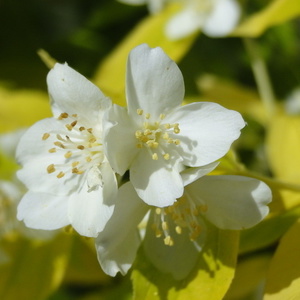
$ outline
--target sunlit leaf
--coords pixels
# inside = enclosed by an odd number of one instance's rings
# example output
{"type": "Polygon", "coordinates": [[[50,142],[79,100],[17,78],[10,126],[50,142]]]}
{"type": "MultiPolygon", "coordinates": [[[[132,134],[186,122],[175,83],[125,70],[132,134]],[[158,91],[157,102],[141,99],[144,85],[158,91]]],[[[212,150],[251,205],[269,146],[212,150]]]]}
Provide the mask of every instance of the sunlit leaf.
{"type": "Polygon", "coordinates": [[[247,229],[241,232],[240,243],[240,253],[252,252],[272,245],[278,241],[286,232],[290,227],[300,216],[300,206],[290,210],[277,216],[264,220],[253,228],[247,229]]]}
{"type": "Polygon", "coordinates": [[[261,299],[254,297],[261,289],[264,283],[267,271],[271,257],[271,253],[265,252],[260,252],[255,254],[242,257],[238,262],[236,269],[235,276],[229,290],[224,299],[225,300],[230,300],[253,299],[261,299]]]}
{"type": "Polygon", "coordinates": [[[213,75],[207,74],[200,77],[197,81],[197,85],[202,97],[201,101],[210,101],[218,103],[227,108],[232,109],[238,111],[244,115],[249,116],[256,120],[262,124],[265,124],[266,120],[266,113],[264,109],[263,105],[257,93],[250,89],[224,79],[215,76],[213,75]]]}
{"type": "MultiPolygon", "coordinates": [[[[174,280],[169,274],[164,274],[156,270],[140,250],[132,275],[134,292],[134,299],[142,300],[165,299],[173,300],[198,299],[201,295],[201,300],[222,299],[229,287],[233,278],[234,274],[238,245],[238,239],[239,233],[234,231],[225,231],[214,228],[209,228],[206,244],[203,250],[199,256],[199,260],[194,269],[184,280],[178,281],[174,280]]],[[[182,260],[186,259],[183,255],[182,260]]]]}
{"type": "Polygon", "coordinates": [[[44,92],[32,90],[17,90],[7,89],[3,87],[0,87],[0,132],[6,132],[11,131],[17,129],[21,127],[26,127],[31,125],[35,122],[41,119],[51,116],[50,107],[48,100],[48,95],[44,92]]]}
{"type": "Polygon", "coordinates": [[[271,261],[266,283],[264,300],[271,300],[294,299],[300,299],[300,262],[299,258],[300,248],[300,221],[298,220],[288,231],[282,238],[273,258],[271,261]]]}
{"type": "Polygon", "coordinates": [[[300,15],[300,9],[299,0],[274,0],[266,7],[257,13],[249,17],[242,23],[237,27],[231,35],[233,36],[252,37],[257,37],[261,35],[266,30],[270,27],[280,24],[296,17],[300,15]]]}
{"type": "Polygon", "coordinates": [[[68,256],[72,239],[65,235],[59,235],[51,241],[42,242],[19,239],[15,241],[8,241],[3,244],[5,251],[9,254],[10,262],[0,266],[0,299],[11,300],[20,299],[20,297],[25,300],[43,300],[59,286],[62,280],[68,260],[68,256]]]}
{"type": "Polygon", "coordinates": [[[159,14],[149,16],[139,24],[137,26],[125,39],[103,62],[98,69],[93,79],[93,80],[101,89],[106,95],[112,98],[114,102],[120,105],[125,105],[125,73],[127,57],[130,51],[139,44],[146,43],[151,47],[160,47],[175,61],[179,61],[190,48],[197,35],[194,35],[178,41],[172,41],[167,38],[164,32],[164,25],[172,14],[178,9],[176,5],[169,5],[166,10],[159,14]]]}

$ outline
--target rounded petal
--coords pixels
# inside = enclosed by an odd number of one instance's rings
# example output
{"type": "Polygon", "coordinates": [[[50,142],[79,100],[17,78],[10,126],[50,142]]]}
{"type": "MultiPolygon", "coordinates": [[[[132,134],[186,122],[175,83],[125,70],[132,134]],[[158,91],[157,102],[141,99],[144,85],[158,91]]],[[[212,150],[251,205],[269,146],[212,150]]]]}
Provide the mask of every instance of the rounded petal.
{"type": "Polygon", "coordinates": [[[96,248],[99,262],[104,272],[111,276],[115,276],[119,272],[124,275],[126,274],[135,259],[136,253],[140,244],[140,240],[137,229],[138,224],[140,223],[146,213],[148,208],[137,195],[130,182],[129,182],[120,187],[117,201],[113,215],[106,225],[103,231],[98,236],[96,240],[96,248]]]}
{"type": "Polygon", "coordinates": [[[50,194],[44,193],[35,193],[30,191],[25,194],[20,203],[18,207],[17,217],[19,220],[23,220],[27,227],[34,228],[34,229],[53,230],[58,229],[67,225],[70,224],[68,217],[67,209],[68,205],[68,198],[63,196],[54,196],[50,194]]]}
{"type": "MultiPolygon", "coordinates": [[[[189,238],[189,231],[184,227],[181,234],[177,234],[174,227],[174,223],[172,221],[168,222],[170,235],[174,243],[171,247],[164,244],[164,237],[156,237],[152,228],[154,221],[154,210],[152,210],[150,216],[147,227],[146,234],[143,245],[147,256],[156,268],[165,273],[170,273],[177,280],[182,280],[190,273],[195,266],[199,256],[199,252],[204,243],[205,235],[201,235],[195,243],[191,242],[189,238]]],[[[203,230],[205,227],[204,222],[201,222],[203,230]]]]}
{"type": "Polygon", "coordinates": [[[242,117],[237,111],[229,110],[215,103],[205,102],[199,102],[186,105],[178,108],[164,120],[167,122],[172,123],[179,123],[180,133],[173,136],[181,141],[180,146],[177,148],[179,153],[185,161],[182,162],[188,166],[196,167],[209,164],[219,159],[227,153],[231,145],[240,135],[240,130],[246,125],[242,117]]]}
{"type": "Polygon", "coordinates": [[[112,167],[117,173],[123,175],[129,168],[132,162],[138,151],[138,148],[135,146],[137,142],[134,134],[136,130],[131,121],[127,113],[126,108],[115,105],[104,115],[103,123],[104,145],[105,152],[106,156],[112,167]]]}
{"type": "Polygon", "coordinates": [[[130,169],[130,179],[137,193],[142,200],[149,205],[160,207],[171,206],[176,200],[176,199],[182,196],[184,187],[182,179],[179,172],[179,163],[172,160],[173,164],[168,160],[168,164],[164,159],[153,160],[146,149],[140,149],[140,152],[134,161],[130,169]]]}
{"type": "Polygon", "coordinates": [[[193,33],[198,30],[200,30],[204,23],[207,17],[206,14],[202,13],[198,11],[192,6],[188,6],[173,17],[167,24],[165,30],[168,37],[173,40],[177,40],[185,37],[193,33]]]}
{"type": "Polygon", "coordinates": [[[226,35],[230,33],[234,29],[238,22],[241,14],[241,10],[239,5],[237,1],[233,0],[218,0],[214,6],[212,11],[206,20],[205,24],[204,24],[202,29],[205,34],[212,37],[221,37],[226,35]]]}
{"type": "Polygon", "coordinates": [[[203,176],[209,173],[215,169],[218,166],[219,162],[215,162],[205,166],[196,168],[188,168],[181,172],[181,176],[184,183],[184,186],[188,185],[203,176]]]}
{"type": "MultiPolygon", "coordinates": [[[[70,222],[75,230],[81,235],[89,237],[95,237],[102,231],[113,212],[115,202],[117,193],[117,183],[113,172],[108,163],[102,166],[99,170],[102,178],[101,182],[97,185],[89,186],[88,180],[85,180],[82,187],[78,191],[71,194],[69,201],[69,210],[68,210],[70,222]]],[[[94,171],[92,168],[90,172],[94,171]]]]}
{"type": "Polygon", "coordinates": [[[97,87],[83,76],[71,68],[66,64],[60,64],[56,63],[54,67],[48,74],[47,79],[48,89],[52,103],[53,114],[57,117],[61,112],[66,112],[69,114],[76,114],[80,113],[81,118],[88,122],[92,120],[98,121],[99,117],[99,112],[108,108],[111,103],[109,99],[105,97],[98,87],[97,87]]]}
{"type": "Polygon", "coordinates": [[[49,149],[54,147],[53,143],[57,141],[56,134],[57,132],[61,132],[61,125],[55,118],[48,118],[50,119],[45,119],[38,122],[28,129],[21,138],[16,151],[16,155],[17,161],[24,167],[17,172],[18,177],[30,190],[37,192],[51,193],[59,195],[67,195],[71,189],[74,189],[80,180],[79,176],[69,173],[63,178],[57,178],[55,173],[48,174],[47,167],[52,164],[60,165],[65,163],[64,150],[53,153],[49,153],[49,149]],[[43,140],[43,135],[48,132],[51,135],[45,140],[43,140]]]}
{"type": "Polygon", "coordinates": [[[207,211],[203,214],[208,220],[216,226],[222,229],[239,230],[251,227],[255,225],[263,219],[268,214],[269,210],[266,204],[270,203],[272,196],[270,188],[264,183],[256,179],[240,176],[223,175],[221,176],[205,176],[190,185],[186,187],[186,193],[193,199],[203,205],[204,203],[207,207],[207,211]]]}
{"type": "Polygon", "coordinates": [[[156,120],[160,114],[168,112],[175,107],[181,104],[184,96],[184,84],[181,72],[175,62],[170,59],[163,51],[161,48],[149,48],[146,44],[142,44],[133,49],[130,53],[127,65],[126,92],[129,115],[133,116],[137,116],[136,109],[143,109],[144,113],[148,113],[156,120]]]}

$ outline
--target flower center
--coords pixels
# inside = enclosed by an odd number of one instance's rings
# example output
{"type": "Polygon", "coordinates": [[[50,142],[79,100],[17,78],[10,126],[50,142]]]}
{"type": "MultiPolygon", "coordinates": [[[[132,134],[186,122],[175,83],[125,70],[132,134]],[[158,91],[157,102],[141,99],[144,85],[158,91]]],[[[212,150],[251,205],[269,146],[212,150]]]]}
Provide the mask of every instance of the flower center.
{"type": "Polygon", "coordinates": [[[87,170],[102,163],[104,156],[101,143],[99,143],[99,139],[94,135],[92,128],[86,128],[79,123],[77,114],[70,115],[67,113],[61,113],[58,119],[62,124],[65,129],[61,131],[63,133],[44,133],[42,137],[44,141],[48,140],[51,135],[53,142],[53,147],[47,151],[50,153],[63,155],[64,164],[49,164],[47,167],[48,174],[55,173],[57,178],[63,178],[67,173],[74,174],[83,174],[87,170]]]}
{"type": "Polygon", "coordinates": [[[159,121],[149,122],[151,115],[148,113],[144,113],[142,109],[137,109],[137,114],[143,118],[142,128],[134,133],[137,140],[136,148],[147,148],[153,160],[158,160],[160,155],[163,159],[168,160],[170,159],[170,153],[166,152],[165,148],[170,146],[170,144],[176,145],[180,145],[180,140],[172,138],[173,134],[179,134],[180,132],[179,123],[171,124],[167,123],[161,124],[165,117],[165,114],[160,114],[159,121]]]}
{"type": "Polygon", "coordinates": [[[196,205],[186,194],[176,202],[171,206],[163,208],[155,208],[155,214],[154,223],[152,224],[152,228],[157,238],[163,237],[165,245],[172,246],[174,245],[174,239],[172,238],[172,234],[182,234],[183,230],[189,230],[189,238],[191,242],[195,242],[202,232],[202,227],[200,224],[200,220],[199,215],[207,211],[207,205],[196,205]],[[170,228],[176,229],[171,232],[170,228]]]}

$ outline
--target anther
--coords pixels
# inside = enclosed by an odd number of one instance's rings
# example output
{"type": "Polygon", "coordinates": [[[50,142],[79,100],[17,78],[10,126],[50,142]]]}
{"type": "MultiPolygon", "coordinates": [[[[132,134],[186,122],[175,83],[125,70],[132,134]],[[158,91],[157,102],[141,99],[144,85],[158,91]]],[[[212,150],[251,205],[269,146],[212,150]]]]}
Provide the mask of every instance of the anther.
{"type": "Polygon", "coordinates": [[[72,127],[75,127],[77,123],[77,120],[76,120],[74,121],[70,124],[72,127]]]}
{"type": "Polygon", "coordinates": [[[150,113],[146,113],[145,116],[146,119],[150,119],[151,116],[150,113]]]}
{"type": "Polygon", "coordinates": [[[65,147],[61,142],[57,141],[53,143],[55,144],[53,145],[55,145],[61,148],[65,148],[65,147]]]}
{"type": "Polygon", "coordinates": [[[72,117],[77,118],[79,116],[76,114],[72,114],[72,117]]]}
{"type": "Polygon", "coordinates": [[[166,115],[164,114],[160,114],[159,118],[162,120],[164,119],[166,115]]]}
{"type": "Polygon", "coordinates": [[[143,114],[143,110],[141,109],[137,109],[137,111],[136,111],[138,115],[142,115],[143,114]]]}
{"type": "Polygon", "coordinates": [[[54,164],[50,164],[47,168],[47,171],[49,174],[55,172],[56,170],[54,166],[54,164]]]}
{"type": "Polygon", "coordinates": [[[48,133],[44,133],[42,137],[42,140],[47,140],[50,136],[50,134],[48,133]]]}
{"type": "Polygon", "coordinates": [[[69,151],[65,153],[64,156],[66,158],[70,158],[72,155],[72,153],[73,152],[69,151]]]}
{"type": "Polygon", "coordinates": [[[59,175],[58,173],[57,178],[61,178],[65,176],[65,173],[63,172],[59,172],[59,175]]]}
{"type": "Polygon", "coordinates": [[[167,222],[165,221],[163,222],[162,223],[162,229],[165,231],[169,229],[168,226],[167,222]]]}
{"type": "Polygon", "coordinates": [[[85,129],[85,127],[81,126],[80,128],[79,126],[79,131],[84,131],[85,129]]]}
{"type": "Polygon", "coordinates": [[[50,153],[55,153],[56,152],[56,148],[52,148],[47,151],[50,153]]]}
{"type": "Polygon", "coordinates": [[[85,148],[83,145],[79,145],[78,144],[77,149],[82,150],[86,149],[85,148]]]}
{"type": "Polygon", "coordinates": [[[158,215],[160,215],[162,211],[162,209],[157,207],[155,210],[155,213],[158,215]]]}
{"type": "Polygon", "coordinates": [[[70,124],[66,124],[65,126],[70,132],[73,128],[70,124]]]}
{"type": "Polygon", "coordinates": [[[60,120],[68,118],[68,113],[61,113],[59,117],[57,118],[60,120]]]}
{"type": "Polygon", "coordinates": [[[170,158],[170,157],[169,153],[167,153],[163,155],[163,157],[165,160],[169,160],[170,158]]]}
{"type": "Polygon", "coordinates": [[[74,168],[79,165],[80,162],[79,161],[75,161],[73,162],[72,163],[72,167],[74,168]]]}
{"type": "Polygon", "coordinates": [[[175,230],[177,234],[181,234],[182,232],[182,228],[180,226],[176,226],[175,229],[175,230]]]}
{"type": "Polygon", "coordinates": [[[92,128],[88,128],[87,131],[90,133],[92,133],[93,129],[92,128]]]}
{"type": "Polygon", "coordinates": [[[174,244],[174,242],[172,238],[170,237],[172,236],[168,236],[166,237],[165,237],[164,241],[165,245],[169,246],[173,246],[174,244]]]}
{"type": "Polygon", "coordinates": [[[158,160],[158,156],[157,153],[153,153],[152,156],[153,161],[154,160],[158,160]]]}

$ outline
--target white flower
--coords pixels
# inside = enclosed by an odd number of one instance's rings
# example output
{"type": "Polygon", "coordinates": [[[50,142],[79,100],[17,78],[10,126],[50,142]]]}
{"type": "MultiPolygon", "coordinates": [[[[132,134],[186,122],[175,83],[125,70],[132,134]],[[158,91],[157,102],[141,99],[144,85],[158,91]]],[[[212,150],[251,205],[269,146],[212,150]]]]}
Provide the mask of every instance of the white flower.
{"type": "Polygon", "coordinates": [[[240,114],[234,111],[228,110],[215,103],[196,103],[180,106],[184,95],[184,84],[181,72],[175,63],[159,48],[150,49],[146,44],[137,47],[130,52],[127,68],[127,79],[126,92],[128,109],[115,105],[110,108],[105,116],[104,138],[107,157],[113,169],[118,173],[122,175],[129,169],[130,180],[138,194],[147,204],[162,207],[172,205],[183,193],[184,185],[180,172],[186,167],[201,167],[216,161],[226,154],[234,140],[239,137],[241,129],[245,124],[240,114]]]}
{"type": "MultiPolygon", "coordinates": [[[[227,175],[219,176],[203,176],[201,172],[196,175],[201,178],[187,185],[183,196],[171,206],[163,208],[147,206],[140,200],[130,182],[123,185],[119,191],[118,198],[112,218],[108,222],[103,232],[100,233],[96,240],[96,246],[99,262],[106,273],[114,277],[118,271],[124,275],[132,265],[141,242],[137,227],[146,214],[150,211],[149,217],[143,244],[145,253],[156,268],[167,273],[171,273],[174,278],[180,280],[187,276],[196,263],[207,234],[205,225],[207,221],[221,229],[239,230],[251,227],[258,223],[267,215],[269,210],[267,205],[271,200],[271,192],[268,186],[261,181],[251,178],[227,175]]],[[[182,176],[188,184],[190,174],[186,173],[182,176]]],[[[215,166],[207,166],[207,172],[215,166]]]]}
{"type": "Polygon", "coordinates": [[[124,0],[120,1],[130,4],[143,4],[148,3],[148,6],[151,13],[157,13],[165,6],[167,2],[177,2],[182,3],[182,10],[180,11],[167,22],[166,29],[166,34],[169,38],[174,40],[183,38],[199,30],[203,31],[207,35],[211,37],[220,37],[228,35],[235,27],[239,20],[241,13],[239,3],[235,0],[124,0]]]}
{"type": "Polygon", "coordinates": [[[52,109],[54,117],[42,120],[33,125],[22,137],[17,149],[17,158],[23,167],[18,173],[19,179],[26,185],[29,190],[22,199],[18,209],[18,219],[23,220],[29,228],[52,230],[60,228],[70,224],[83,236],[95,237],[103,228],[113,209],[113,203],[117,188],[115,176],[103,153],[102,138],[102,115],[111,105],[110,100],[106,98],[98,88],[81,75],[66,65],[58,64],[48,73],[47,81],[51,102],[52,109]]]}

